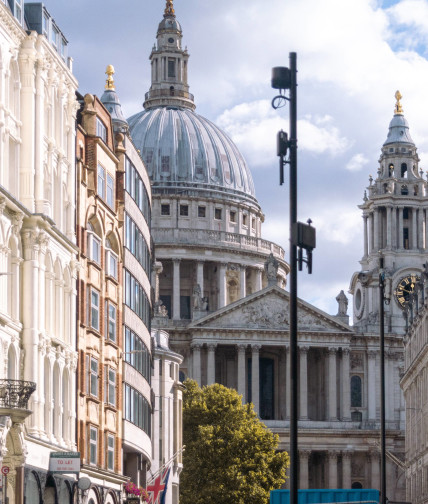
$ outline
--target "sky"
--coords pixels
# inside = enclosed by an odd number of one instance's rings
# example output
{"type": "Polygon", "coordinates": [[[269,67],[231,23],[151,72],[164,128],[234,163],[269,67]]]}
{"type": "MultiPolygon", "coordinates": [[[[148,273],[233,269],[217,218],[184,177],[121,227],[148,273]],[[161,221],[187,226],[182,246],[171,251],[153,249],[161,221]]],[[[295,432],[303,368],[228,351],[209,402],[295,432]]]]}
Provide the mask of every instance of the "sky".
{"type": "MultiPolygon", "coordinates": [[[[289,192],[287,167],[284,186],[279,186],[279,163],[276,153],[276,134],[280,129],[289,130],[289,107],[273,110],[270,103],[276,92],[270,87],[271,67],[289,65],[289,52],[297,52],[298,176],[298,220],[305,222],[310,217],[317,231],[317,237],[312,276],[304,270],[298,275],[298,296],[331,314],[337,314],[336,296],[343,289],[348,296],[350,312],[353,302],[348,292],[351,275],[360,269],[359,261],[363,253],[362,215],[359,209],[370,174],[376,177],[381,146],[386,139],[389,123],[393,116],[396,89],[403,93],[402,106],[421,160],[421,169],[428,170],[428,0],[203,0],[174,0],[175,14],[183,29],[183,45],[189,49],[189,85],[197,106],[196,112],[214,122],[228,133],[241,150],[253,175],[257,197],[265,215],[262,236],[283,246],[288,260],[289,192]]],[[[139,112],[150,85],[149,57],[165,7],[165,0],[45,0],[45,5],[69,42],[69,55],[73,57],[73,71],[79,82],[79,92],[102,95],[105,82],[105,68],[109,63],[115,66],[115,84],[126,118],[139,112]]]]}

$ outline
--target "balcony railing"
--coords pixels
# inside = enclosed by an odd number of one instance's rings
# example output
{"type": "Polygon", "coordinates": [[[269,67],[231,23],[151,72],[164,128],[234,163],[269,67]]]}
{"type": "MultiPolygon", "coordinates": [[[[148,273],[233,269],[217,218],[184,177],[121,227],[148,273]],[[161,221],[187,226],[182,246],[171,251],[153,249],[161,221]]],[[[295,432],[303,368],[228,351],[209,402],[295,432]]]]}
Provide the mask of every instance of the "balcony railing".
{"type": "Polygon", "coordinates": [[[222,247],[226,246],[243,250],[252,250],[269,254],[271,251],[275,257],[284,259],[284,249],[281,247],[267,240],[256,237],[223,231],[192,229],[179,229],[172,230],[169,228],[152,228],[152,234],[156,244],[167,244],[171,243],[178,244],[201,244],[222,247]]]}
{"type": "Polygon", "coordinates": [[[32,394],[36,389],[36,383],[28,381],[2,379],[0,382],[0,408],[15,409],[28,409],[28,402],[32,394]]]}

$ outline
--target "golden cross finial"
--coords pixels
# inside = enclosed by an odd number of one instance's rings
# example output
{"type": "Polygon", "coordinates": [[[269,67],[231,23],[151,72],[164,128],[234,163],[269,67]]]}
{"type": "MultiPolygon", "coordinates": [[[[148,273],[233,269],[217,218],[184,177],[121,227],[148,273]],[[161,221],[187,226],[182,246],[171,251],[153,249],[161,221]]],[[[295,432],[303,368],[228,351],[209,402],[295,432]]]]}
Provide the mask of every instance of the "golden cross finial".
{"type": "Polygon", "coordinates": [[[170,15],[175,16],[175,12],[173,6],[173,0],[166,0],[166,7],[164,12],[164,16],[168,16],[170,15]]]}
{"type": "Polygon", "coordinates": [[[115,90],[113,75],[115,72],[113,65],[108,65],[105,72],[108,77],[106,80],[105,90],[106,89],[115,90]]]}
{"type": "Polygon", "coordinates": [[[401,93],[397,90],[395,94],[396,102],[394,110],[394,114],[398,114],[402,115],[403,113],[402,105],[401,105],[400,101],[402,97],[401,93]]]}

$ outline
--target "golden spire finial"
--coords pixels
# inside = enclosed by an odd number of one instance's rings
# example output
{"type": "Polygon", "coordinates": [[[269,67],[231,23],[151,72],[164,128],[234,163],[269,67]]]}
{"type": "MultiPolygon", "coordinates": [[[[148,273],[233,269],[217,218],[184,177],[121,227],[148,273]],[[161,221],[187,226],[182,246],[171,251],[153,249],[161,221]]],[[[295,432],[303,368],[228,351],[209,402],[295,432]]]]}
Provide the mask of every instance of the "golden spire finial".
{"type": "Polygon", "coordinates": [[[113,65],[108,65],[105,72],[108,77],[106,80],[105,90],[106,89],[115,90],[113,75],[115,72],[113,65]]]}
{"type": "Polygon", "coordinates": [[[164,12],[164,16],[175,16],[175,12],[173,6],[173,0],[166,0],[166,7],[164,12]]]}
{"type": "Polygon", "coordinates": [[[403,113],[402,105],[401,105],[400,101],[402,97],[402,96],[399,90],[397,90],[395,94],[396,102],[394,110],[394,114],[398,114],[402,115],[403,113]]]}

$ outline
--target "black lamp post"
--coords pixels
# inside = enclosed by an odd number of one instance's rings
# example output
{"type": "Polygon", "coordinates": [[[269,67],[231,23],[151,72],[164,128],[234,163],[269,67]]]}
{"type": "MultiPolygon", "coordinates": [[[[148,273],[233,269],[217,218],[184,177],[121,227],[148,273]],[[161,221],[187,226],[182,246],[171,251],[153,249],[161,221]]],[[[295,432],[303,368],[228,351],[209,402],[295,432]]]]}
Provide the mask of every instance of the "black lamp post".
{"type": "Polygon", "coordinates": [[[384,342],[385,336],[384,319],[385,315],[384,310],[384,303],[389,305],[390,299],[390,287],[386,288],[386,281],[387,281],[384,268],[384,259],[380,254],[379,261],[379,316],[380,338],[380,392],[381,396],[380,409],[381,433],[381,469],[380,473],[381,479],[380,492],[381,490],[380,504],[386,504],[386,444],[385,421],[385,355],[384,342]]]}
{"type": "Polygon", "coordinates": [[[306,225],[297,221],[297,82],[296,53],[292,52],[289,55],[290,68],[276,67],[272,69],[272,87],[280,90],[280,94],[272,100],[272,106],[275,110],[285,105],[288,100],[290,104],[290,115],[289,119],[290,137],[282,130],[278,133],[277,142],[277,154],[280,159],[280,185],[284,184],[284,165],[289,163],[290,169],[289,175],[290,181],[289,195],[290,199],[290,247],[289,251],[291,272],[290,270],[290,278],[289,325],[290,349],[290,484],[290,504],[298,504],[298,383],[297,364],[298,360],[297,337],[297,266],[301,271],[303,262],[307,263],[309,274],[312,270],[312,251],[315,247],[315,228],[311,227],[311,220],[306,225]],[[306,258],[303,258],[302,249],[306,250],[306,258]],[[285,90],[289,89],[289,97],[285,96],[285,90]],[[288,151],[290,151],[288,160],[285,159],[288,151]]]}

